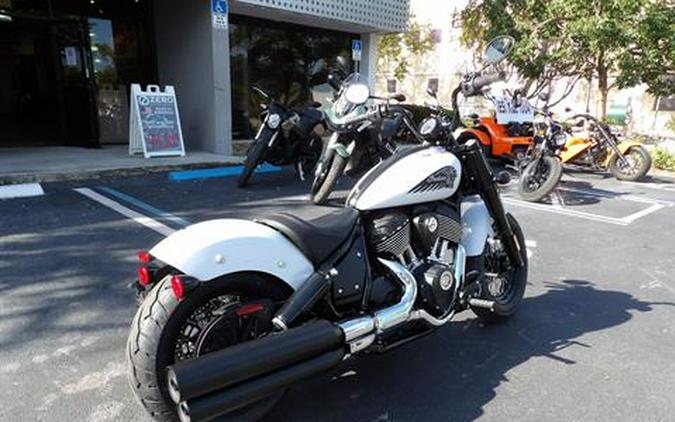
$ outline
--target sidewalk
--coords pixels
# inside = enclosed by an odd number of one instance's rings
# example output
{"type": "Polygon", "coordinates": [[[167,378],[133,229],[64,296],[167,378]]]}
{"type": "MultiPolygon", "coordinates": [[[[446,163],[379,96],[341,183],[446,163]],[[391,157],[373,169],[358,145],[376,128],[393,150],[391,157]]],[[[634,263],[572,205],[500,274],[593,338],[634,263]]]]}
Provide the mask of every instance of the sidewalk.
{"type": "Polygon", "coordinates": [[[124,145],[109,145],[98,149],[71,147],[44,147],[0,149],[0,185],[7,184],[88,179],[109,176],[125,176],[187,168],[200,168],[218,166],[238,165],[243,161],[241,157],[220,155],[204,152],[188,152],[185,157],[167,157],[146,159],[141,156],[128,156],[128,147],[124,145]]]}

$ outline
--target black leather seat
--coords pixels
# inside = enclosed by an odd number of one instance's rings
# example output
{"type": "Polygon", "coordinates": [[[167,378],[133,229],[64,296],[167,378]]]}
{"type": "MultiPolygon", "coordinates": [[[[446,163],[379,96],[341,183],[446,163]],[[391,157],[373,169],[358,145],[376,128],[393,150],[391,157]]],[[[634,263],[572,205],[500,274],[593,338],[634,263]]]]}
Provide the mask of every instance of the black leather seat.
{"type": "Polygon", "coordinates": [[[351,208],[335,208],[328,212],[323,212],[327,207],[321,207],[322,213],[314,217],[303,219],[289,213],[284,212],[255,219],[260,223],[270,226],[283,234],[290,240],[316,265],[321,263],[346,240],[357,222],[358,212],[351,208]]]}

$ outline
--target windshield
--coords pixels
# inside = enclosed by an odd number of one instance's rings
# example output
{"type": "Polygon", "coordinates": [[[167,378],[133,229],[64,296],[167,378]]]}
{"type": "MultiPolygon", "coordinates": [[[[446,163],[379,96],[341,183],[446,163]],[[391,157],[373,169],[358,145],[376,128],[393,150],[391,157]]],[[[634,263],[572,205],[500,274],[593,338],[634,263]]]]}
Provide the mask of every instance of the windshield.
{"type": "Polygon", "coordinates": [[[358,73],[352,73],[344,80],[333,104],[325,110],[326,116],[334,123],[338,124],[356,115],[359,115],[367,111],[366,104],[354,104],[349,101],[346,94],[348,87],[353,84],[367,84],[367,79],[358,73]]]}

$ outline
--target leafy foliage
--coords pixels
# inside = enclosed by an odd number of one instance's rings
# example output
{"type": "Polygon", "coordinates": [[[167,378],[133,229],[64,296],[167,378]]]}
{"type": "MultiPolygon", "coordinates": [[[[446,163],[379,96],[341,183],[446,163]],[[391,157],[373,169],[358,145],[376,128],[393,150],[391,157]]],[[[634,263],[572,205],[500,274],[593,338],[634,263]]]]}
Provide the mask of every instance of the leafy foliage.
{"type": "Polygon", "coordinates": [[[675,95],[675,8],[670,0],[471,0],[460,15],[463,29],[462,41],[467,46],[479,49],[494,36],[504,34],[512,35],[517,41],[511,61],[521,76],[530,80],[527,87],[542,90],[546,81],[564,78],[597,80],[602,100],[602,118],[606,115],[607,92],[613,87],[622,88],[646,83],[654,95],[675,95]]]}
{"type": "Polygon", "coordinates": [[[430,26],[416,23],[411,16],[411,22],[407,32],[397,33],[389,33],[381,36],[378,45],[378,56],[382,59],[389,65],[393,66],[393,71],[395,79],[402,83],[409,70],[409,59],[413,56],[426,54],[434,49],[434,42],[430,26]]]}
{"type": "Polygon", "coordinates": [[[651,153],[654,165],[658,168],[666,170],[675,171],[675,155],[671,154],[666,150],[657,146],[651,149],[651,153]]]}

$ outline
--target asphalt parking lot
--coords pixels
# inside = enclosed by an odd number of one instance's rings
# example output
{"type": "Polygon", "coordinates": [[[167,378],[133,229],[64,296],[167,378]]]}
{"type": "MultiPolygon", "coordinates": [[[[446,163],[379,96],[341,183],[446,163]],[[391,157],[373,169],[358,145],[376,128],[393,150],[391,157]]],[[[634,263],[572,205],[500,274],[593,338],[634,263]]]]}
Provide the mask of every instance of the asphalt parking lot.
{"type": "MultiPolygon", "coordinates": [[[[267,421],[544,421],[671,421],[675,412],[675,275],[675,180],[657,176],[644,183],[623,183],[599,174],[568,173],[549,204],[531,204],[520,201],[511,187],[504,190],[505,203],[524,228],[531,257],[528,290],[520,312],[505,325],[484,327],[469,312],[431,335],[382,356],[345,361],[337,370],[292,388],[267,421]]],[[[308,186],[284,172],[256,175],[250,190],[236,189],[234,177],[172,182],[166,174],[44,185],[44,196],[0,200],[0,386],[0,421],[149,421],[127,386],[124,351],[128,327],[136,308],[133,292],[125,286],[136,274],[136,251],[149,248],[168,233],[190,223],[227,216],[291,208],[299,212],[315,212],[305,202],[308,186]]]]}

